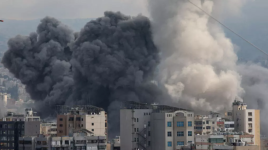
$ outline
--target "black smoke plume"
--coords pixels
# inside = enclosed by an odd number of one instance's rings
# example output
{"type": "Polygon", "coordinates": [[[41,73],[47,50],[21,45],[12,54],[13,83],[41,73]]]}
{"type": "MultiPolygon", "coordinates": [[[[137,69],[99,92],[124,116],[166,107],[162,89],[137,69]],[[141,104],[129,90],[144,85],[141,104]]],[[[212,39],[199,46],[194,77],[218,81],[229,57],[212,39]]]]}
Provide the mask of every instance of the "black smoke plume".
{"type": "Polygon", "coordinates": [[[61,105],[88,104],[102,107],[108,111],[110,132],[111,137],[118,133],[119,110],[123,102],[129,100],[136,101],[149,102],[156,101],[161,93],[158,87],[153,83],[154,73],[159,61],[158,51],[152,40],[151,26],[148,18],[142,16],[132,17],[125,16],[120,13],[109,12],[105,12],[105,16],[89,22],[77,33],[75,33],[65,25],[53,18],[47,17],[41,20],[36,32],[26,36],[19,35],[9,40],[8,44],[9,48],[3,58],[2,62],[22,83],[26,85],[26,90],[37,103],[41,112],[45,116],[51,114],[51,108],[56,105],[61,105]]]}

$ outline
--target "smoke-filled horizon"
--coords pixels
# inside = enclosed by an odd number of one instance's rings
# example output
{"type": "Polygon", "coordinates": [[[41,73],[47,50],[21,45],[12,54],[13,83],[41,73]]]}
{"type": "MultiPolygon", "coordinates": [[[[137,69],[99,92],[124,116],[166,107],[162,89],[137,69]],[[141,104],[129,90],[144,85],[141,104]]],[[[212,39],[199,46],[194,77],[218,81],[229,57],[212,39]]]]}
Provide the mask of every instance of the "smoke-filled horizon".
{"type": "Polygon", "coordinates": [[[3,57],[2,62],[16,78],[20,79],[22,83],[26,85],[26,90],[37,103],[37,107],[43,116],[49,116],[53,111],[54,105],[84,105],[89,104],[104,108],[109,113],[108,118],[110,131],[109,134],[112,137],[118,134],[119,130],[119,110],[124,102],[129,100],[133,101],[152,102],[157,100],[160,96],[161,92],[153,82],[155,69],[159,62],[158,50],[155,46],[152,40],[151,26],[149,19],[143,16],[131,17],[126,16],[120,13],[105,12],[105,16],[89,22],[83,27],[79,33],[75,33],[65,25],[54,18],[49,17],[43,18],[37,28],[37,32],[26,36],[19,35],[9,40],[8,44],[9,48],[3,57]]]}
{"type": "MultiPolygon", "coordinates": [[[[53,111],[53,106],[60,105],[90,104],[105,108],[108,112],[109,122],[109,138],[119,134],[119,110],[124,102],[130,100],[144,102],[158,102],[162,104],[171,104],[175,106],[189,108],[196,112],[202,112],[211,110],[222,112],[230,109],[233,100],[243,98],[252,108],[261,109],[261,116],[264,116],[267,101],[265,92],[268,88],[267,69],[255,64],[237,64],[237,56],[235,52],[235,47],[225,34],[220,25],[214,22],[204,13],[186,1],[174,1],[148,0],[148,4],[152,21],[143,16],[131,17],[119,13],[105,12],[105,16],[89,22],[79,32],[75,33],[69,28],[54,18],[48,17],[41,20],[37,30],[28,36],[17,36],[9,40],[8,44],[9,48],[2,61],[5,67],[26,85],[26,90],[36,102],[36,106],[44,116],[49,116],[53,111]]],[[[207,12],[222,18],[223,11],[221,1],[190,0],[207,12]]],[[[225,12],[236,14],[244,2],[243,0],[226,0],[225,6],[230,6],[225,12]]],[[[262,125],[262,133],[266,133],[264,129],[268,124],[264,119],[262,125]]]]}

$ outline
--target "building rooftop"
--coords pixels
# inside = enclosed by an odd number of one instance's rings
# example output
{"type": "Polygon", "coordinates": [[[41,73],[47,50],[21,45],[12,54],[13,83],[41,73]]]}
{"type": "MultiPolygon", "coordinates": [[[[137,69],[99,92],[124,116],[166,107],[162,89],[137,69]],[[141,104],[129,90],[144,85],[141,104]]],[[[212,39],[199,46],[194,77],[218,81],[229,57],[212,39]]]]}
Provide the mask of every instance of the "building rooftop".
{"type": "Polygon", "coordinates": [[[56,111],[60,114],[70,113],[75,114],[80,114],[80,112],[84,112],[88,114],[92,113],[96,113],[97,114],[104,110],[103,108],[95,107],[97,106],[87,105],[81,105],[71,106],[61,105],[57,105],[56,107],[56,111]]]}
{"type": "Polygon", "coordinates": [[[233,105],[245,105],[247,104],[240,101],[236,100],[233,102],[233,105]]]}
{"type": "Polygon", "coordinates": [[[172,112],[180,110],[189,111],[191,111],[186,109],[171,106],[163,105],[155,104],[157,103],[152,104],[142,103],[133,101],[129,101],[125,103],[127,104],[125,105],[127,109],[151,109],[155,112],[172,112]]]}

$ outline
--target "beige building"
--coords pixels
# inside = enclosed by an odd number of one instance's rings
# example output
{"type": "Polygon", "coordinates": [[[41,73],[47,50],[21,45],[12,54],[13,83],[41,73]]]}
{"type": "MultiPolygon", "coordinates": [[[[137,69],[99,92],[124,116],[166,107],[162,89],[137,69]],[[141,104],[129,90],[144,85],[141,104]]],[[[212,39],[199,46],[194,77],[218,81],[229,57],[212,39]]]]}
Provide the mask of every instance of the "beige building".
{"type": "Polygon", "coordinates": [[[71,135],[76,131],[82,129],[86,129],[94,134],[94,136],[107,136],[107,115],[105,111],[103,109],[91,106],[75,106],[77,107],[68,108],[67,111],[57,116],[57,136],[66,136],[71,135]]]}
{"type": "Polygon", "coordinates": [[[232,111],[233,119],[235,123],[235,130],[237,131],[241,131],[254,135],[254,141],[253,141],[255,145],[261,146],[260,133],[260,110],[252,109],[247,109],[247,105],[245,103],[238,101],[235,100],[233,103],[233,109],[232,111]]]}
{"type": "Polygon", "coordinates": [[[45,136],[50,136],[54,137],[57,136],[57,124],[55,123],[50,122],[46,123],[44,122],[42,123],[41,124],[41,134],[45,136]]]}
{"type": "Polygon", "coordinates": [[[206,116],[196,115],[195,118],[195,130],[194,130],[196,135],[202,135],[211,134],[215,131],[217,130],[217,121],[220,120],[216,117],[212,118],[213,117],[206,116]]]}

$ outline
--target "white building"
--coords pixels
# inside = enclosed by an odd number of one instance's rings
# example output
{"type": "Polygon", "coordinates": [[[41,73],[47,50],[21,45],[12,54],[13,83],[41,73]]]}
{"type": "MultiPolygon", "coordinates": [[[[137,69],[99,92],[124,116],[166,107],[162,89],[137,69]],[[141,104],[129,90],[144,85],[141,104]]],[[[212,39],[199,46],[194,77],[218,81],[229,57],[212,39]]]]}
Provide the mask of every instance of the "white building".
{"type": "Polygon", "coordinates": [[[25,112],[25,136],[36,136],[40,134],[40,127],[41,121],[40,116],[37,116],[35,112],[34,113],[32,109],[26,109],[25,112]]]}
{"type": "Polygon", "coordinates": [[[247,109],[247,105],[245,103],[238,101],[235,100],[233,103],[233,111],[232,109],[233,118],[235,125],[235,130],[237,131],[241,131],[254,135],[254,144],[260,146],[260,110],[251,109],[247,109]]]}
{"type": "Polygon", "coordinates": [[[140,149],[147,150],[174,150],[183,145],[194,143],[194,114],[193,112],[178,108],[167,106],[154,104],[150,105],[133,102],[128,103],[131,105],[128,109],[120,109],[120,129],[121,149],[126,150],[140,149]]]}

